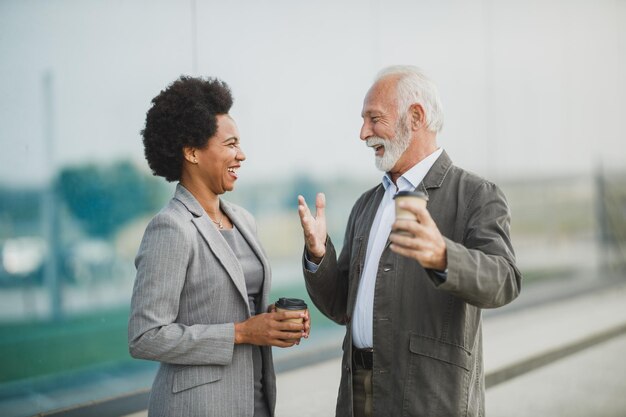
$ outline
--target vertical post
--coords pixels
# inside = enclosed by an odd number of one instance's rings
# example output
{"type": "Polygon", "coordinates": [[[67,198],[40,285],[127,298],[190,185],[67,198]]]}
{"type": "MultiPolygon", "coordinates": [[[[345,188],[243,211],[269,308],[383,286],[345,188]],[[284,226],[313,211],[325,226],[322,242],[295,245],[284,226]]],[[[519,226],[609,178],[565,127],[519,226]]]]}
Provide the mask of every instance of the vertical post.
{"type": "Polygon", "coordinates": [[[58,225],[59,220],[55,184],[56,171],[55,158],[55,141],[53,73],[47,70],[43,77],[43,96],[44,112],[43,119],[45,152],[48,178],[48,182],[42,195],[42,211],[44,235],[48,250],[44,271],[44,283],[48,291],[50,303],[50,315],[52,320],[60,320],[62,316],[62,290],[58,272],[59,236],[60,231],[58,225]]]}
{"type": "Polygon", "coordinates": [[[495,107],[495,83],[494,78],[495,74],[494,41],[493,17],[494,11],[494,6],[492,0],[483,0],[482,4],[483,10],[484,43],[485,47],[484,56],[485,74],[485,103],[483,116],[485,131],[485,150],[487,169],[495,176],[501,175],[498,163],[498,141],[494,139],[493,123],[489,121],[496,120],[495,107]]]}
{"type": "Polygon", "coordinates": [[[196,0],[191,0],[191,30],[192,62],[192,74],[197,77],[198,67],[198,47],[197,24],[197,4],[196,0]]]}
{"type": "Polygon", "coordinates": [[[598,233],[597,231],[598,247],[600,254],[599,260],[600,262],[600,274],[607,275],[612,269],[613,263],[614,237],[611,228],[608,207],[606,183],[605,174],[601,163],[597,163],[595,171],[596,205],[595,204],[598,233]]]}

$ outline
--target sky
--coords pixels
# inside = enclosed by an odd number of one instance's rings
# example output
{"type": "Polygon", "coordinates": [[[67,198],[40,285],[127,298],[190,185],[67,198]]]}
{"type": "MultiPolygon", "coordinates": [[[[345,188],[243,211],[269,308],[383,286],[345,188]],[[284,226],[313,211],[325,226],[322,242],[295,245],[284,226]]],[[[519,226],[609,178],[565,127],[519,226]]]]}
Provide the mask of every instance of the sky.
{"type": "Polygon", "coordinates": [[[229,83],[236,99],[232,112],[241,133],[242,146],[248,157],[241,171],[241,180],[254,181],[308,175],[323,179],[345,176],[379,179],[371,152],[359,139],[362,100],[377,71],[390,64],[411,64],[423,68],[439,87],[444,107],[444,128],[437,140],[456,164],[490,178],[516,178],[586,174],[600,165],[623,170],[626,166],[626,119],[622,114],[626,106],[626,2],[617,0],[478,1],[322,0],[316,2],[232,0],[227,2],[143,0],[130,1],[28,0],[0,0],[0,183],[17,186],[44,184],[55,170],[68,164],[109,163],[116,159],[130,159],[146,170],[140,134],[151,99],[181,74],[215,76],[229,83]]]}

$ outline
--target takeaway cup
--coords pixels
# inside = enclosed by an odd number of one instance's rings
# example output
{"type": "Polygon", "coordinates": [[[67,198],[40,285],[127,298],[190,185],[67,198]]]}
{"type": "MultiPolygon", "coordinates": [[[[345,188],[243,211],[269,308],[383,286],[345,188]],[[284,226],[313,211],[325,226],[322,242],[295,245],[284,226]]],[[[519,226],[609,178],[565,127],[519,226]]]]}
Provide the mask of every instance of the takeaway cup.
{"type": "MultiPolygon", "coordinates": [[[[414,213],[398,206],[401,201],[414,201],[426,208],[428,198],[426,194],[422,192],[416,191],[399,191],[394,197],[395,202],[396,220],[407,220],[418,221],[414,213]]],[[[408,232],[400,231],[395,232],[406,236],[411,236],[408,232]]]]}
{"type": "MultiPolygon", "coordinates": [[[[307,304],[303,300],[295,298],[280,298],[275,304],[276,310],[277,312],[286,311],[296,311],[304,313],[307,309],[307,304]]],[[[303,318],[295,318],[291,319],[287,319],[287,321],[298,323],[303,323],[303,318]]]]}

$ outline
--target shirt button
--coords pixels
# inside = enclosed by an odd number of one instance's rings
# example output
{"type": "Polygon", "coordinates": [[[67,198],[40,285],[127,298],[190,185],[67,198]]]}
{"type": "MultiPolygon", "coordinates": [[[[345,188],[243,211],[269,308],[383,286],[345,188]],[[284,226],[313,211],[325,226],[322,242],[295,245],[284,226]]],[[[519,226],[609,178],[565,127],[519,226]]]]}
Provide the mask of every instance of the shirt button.
{"type": "Polygon", "coordinates": [[[388,272],[391,271],[391,267],[384,267],[383,270],[384,272],[388,272]]]}

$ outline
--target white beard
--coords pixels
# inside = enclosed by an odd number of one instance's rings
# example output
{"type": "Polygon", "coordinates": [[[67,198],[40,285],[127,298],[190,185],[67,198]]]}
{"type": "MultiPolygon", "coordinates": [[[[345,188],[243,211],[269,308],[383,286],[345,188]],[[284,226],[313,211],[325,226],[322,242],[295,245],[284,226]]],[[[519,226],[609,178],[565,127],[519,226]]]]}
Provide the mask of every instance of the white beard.
{"type": "Polygon", "coordinates": [[[367,146],[384,145],[384,152],[382,156],[375,156],[375,163],[377,168],[383,172],[387,172],[391,171],[410,144],[411,140],[410,133],[408,129],[397,128],[396,131],[396,135],[393,139],[389,140],[374,136],[368,138],[366,141],[367,146]]]}

